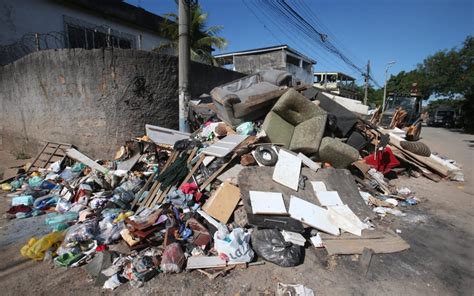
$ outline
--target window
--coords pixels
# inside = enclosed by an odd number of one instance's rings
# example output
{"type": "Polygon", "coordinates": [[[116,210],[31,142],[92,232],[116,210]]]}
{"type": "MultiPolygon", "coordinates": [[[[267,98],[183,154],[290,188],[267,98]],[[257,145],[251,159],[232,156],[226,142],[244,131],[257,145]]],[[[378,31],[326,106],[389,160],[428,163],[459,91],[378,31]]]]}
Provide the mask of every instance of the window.
{"type": "Polygon", "coordinates": [[[297,58],[292,56],[292,55],[287,54],[286,57],[286,61],[288,64],[292,64],[299,67],[300,65],[300,59],[297,58]]]}

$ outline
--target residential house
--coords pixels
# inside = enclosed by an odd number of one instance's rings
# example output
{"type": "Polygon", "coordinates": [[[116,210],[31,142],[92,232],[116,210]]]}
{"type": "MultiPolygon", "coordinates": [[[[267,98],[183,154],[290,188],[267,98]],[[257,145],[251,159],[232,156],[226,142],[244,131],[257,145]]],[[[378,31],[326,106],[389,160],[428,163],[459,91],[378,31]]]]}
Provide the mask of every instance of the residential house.
{"type": "Polygon", "coordinates": [[[220,54],[214,56],[219,64],[227,68],[243,73],[250,74],[258,72],[262,70],[273,69],[285,70],[291,73],[296,80],[306,84],[313,84],[313,67],[316,63],[316,61],[302,54],[286,45],[279,45],[270,47],[247,50],[220,54]]]}
{"type": "Polygon", "coordinates": [[[336,95],[356,100],[358,100],[358,98],[355,86],[355,81],[356,79],[346,74],[339,72],[314,72],[314,86],[317,88],[336,95]]]}

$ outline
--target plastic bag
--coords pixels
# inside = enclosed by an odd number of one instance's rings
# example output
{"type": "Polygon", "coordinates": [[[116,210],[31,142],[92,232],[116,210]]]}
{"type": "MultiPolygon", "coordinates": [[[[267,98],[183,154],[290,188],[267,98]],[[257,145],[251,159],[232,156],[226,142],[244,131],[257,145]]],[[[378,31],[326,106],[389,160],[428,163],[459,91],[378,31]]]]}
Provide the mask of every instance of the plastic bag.
{"type": "Polygon", "coordinates": [[[70,227],[68,230],[64,239],[65,242],[68,243],[78,242],[79,243],[88,241],[94,239],[96,232],[97,229],[95,221],[89,221],[89,222],[81,224],[76,224],[70,227]]]}
{"type": "Polygon", "coordinates": [[[214,234],[215,248],[221,257],[227,261],[232,262],[249,262],[253,259],[254,253],[249,244],[250,238],[250,234],[245,232],[242,228],[235,228],[231,233],[227,233],[221,230],[218,231],[214,234]]]}
{"type": "Polygon", "coordinates": [[[32,206],[34,201],[32,196],[30,195],[24,195],[22,196],[18,196],[13,198],[12,201],[12,206],[24,205],[27,206],[32,206]]]}
{"type": "Polygon", "coordinates": [[[283,267],[290,267],[295,266],[301,263],[303,258],[302,248],[300,246],[292,244],[291,242],[286,242],[282,234],[277,229],[264,229],[262,230],[255,230],[252,234],[252,246],[256,253],[265,260],[269,261],[283,267]]]}
{"type": "Polygon", "coordinates": [[[108,245],[121,238],[120,232],[124,229],[124,222],[120,222],[116,224],[108,223],[102,224],[100,228],[100,233],[98,236],[98,240],[102,243],[108,245]]]}
{"type": "Polygon", "coordinates": [[[49,225],[54,230],[63,230],[67,228],[68,228],[68,223],[78,219],[78,213],[76,212],[67,212],[63,214],[57,213],[51,213],[47,214],[47,216],[45,220],[45,224],[49,225]]]}
{"type": "Polygon", "coordinates": [[[183,251],[181,247],[178,243],[172,243],[166,247],[163,253],[161,262],[160,267],[163,272],[176,273],[181,272],[185,262],[185,257],[183,251]]]}
{"type": "Polygon", "coordinates": [[[21,254],[26,257],[36,260],[43,260],[46,252],[51,249],[57,249],[64,237],[64,232],[52,232],[38,239],[34,237],[31,238],[26,245],[21,248],[21,254]]]}
{"type": "Polygon", "coordinates": [[[254,129],[253,123],[251,122],[245,122],[237,126],[236,130],[238,134],[243,135],[250,135],[253,133],[254,129]]]}
{"type": "Polygon", "coordinates": [[[38,176],[35,176],[31,178],[28,181],[28,185],[32,188],[40,187],[43,181],[43,179],[42,178],[38,176]]]}

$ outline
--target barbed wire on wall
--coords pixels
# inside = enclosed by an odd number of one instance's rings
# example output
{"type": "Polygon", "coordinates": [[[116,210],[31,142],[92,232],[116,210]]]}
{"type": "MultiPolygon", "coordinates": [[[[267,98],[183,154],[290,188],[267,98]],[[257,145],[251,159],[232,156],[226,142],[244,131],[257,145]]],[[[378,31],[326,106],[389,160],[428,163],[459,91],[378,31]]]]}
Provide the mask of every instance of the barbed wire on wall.
{"type": "Polygon", "coordinates": [[[76,35],[63,31],[55,31],[44,33],[28,33],[24,35],[17,41],[13,43],[5,45],[0,45],[0,65],[2,66],[13,62],[16,60],[33,52],[42,50],[66,48],[84,48],[88,49],[97,48],[134,48],[134,40],[130,40],[130,36],[125,36],[107,27],[101,26],[91,28],[85,28],[77,27],[76,29],[84,31],[84,36],[76,35]]]}

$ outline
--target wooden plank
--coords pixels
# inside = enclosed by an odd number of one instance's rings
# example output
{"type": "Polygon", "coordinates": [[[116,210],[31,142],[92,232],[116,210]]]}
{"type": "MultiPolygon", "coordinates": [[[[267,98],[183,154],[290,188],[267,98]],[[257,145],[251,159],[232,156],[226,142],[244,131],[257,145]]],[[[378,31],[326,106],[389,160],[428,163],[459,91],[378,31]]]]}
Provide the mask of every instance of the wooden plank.
{"type": "Polygon", "coordinates": [[[211,257],[203,256],[192,256],[187,259],[187,264],[186,269],[188,270],[206,268],[219,268],[226,267],[226,261],[221,259],[219,256],[209,256],[211,257]]]}
{"type": "Polygon", "coordinates": [[[183,181],[180,185],[179,187],[183,186],[193,175],[205,159],[205,155],[203,154],[201,154],[197,162],[196,163],[189,172],[187,176],[185,177],[183,181]]]}
{"type": "Polygon", "coordinates": [[[133,209],[139,200],[141,195],[144,193],[153,180],[156,174],[154,173],[152,174],[151,174],[144,185],[137,194],[136,194],[131,206],[132,210],[133,209]]]}
{"type": "Polygon", "coordinates": [[[384,130],[380,131],[385,134],[389,134],[390,138],[390,144],[396,147],[405,154],[410,156],[418,161],[422,163],[432,170],[445,177],[452,175],[451,169],[439,162],[436,157],[435,158],[433,154],[429,157],[421,156],[406,150],[401,147],[400,142],[404,140],[395,134],[384,130]]]}
{"type": "Polygon", "coordinates": [[[200,187],[199,190],[202,191],[222,172],[237,156],[237,154],[234,154],[229,161],[225,163],[208,178],[200,187]]]}
{"type": "Polygon", "coordinates": [[[225,224],[227,223],[238,203],[240,199],[240,192],[239,188],[229,183],[225,182],[217,189],[214,193],[206,202],[202,208],[204,211],[214,218],[225,224]]]}
{"type": "Polygon", "coordinates": [[[77,150],[73,148],[69,148],[65,150],[67,155],[67,156],[80,162],[88,166],[93,169],[98,171],[104,174],[108,174],[109,170],[91,159],[77,150]]]}
{"type": "MultiPolygon", "coordinates": [[[[345,239],[343,237],[334,239],[333,237],[320,235],[324,245],[329,255],[343,254],[347,255],[352,254],[362,254],[364,248],[372,249],[376,253],[389,253],[400,252],[411,247],[399,236],[393,232],[385,231],[383,237],[379,238],[367,238],[366,234],[371,231],[362,231],[362,236],[358,237],[351,234],[349,235],[353,236],[345,239]]],[[[346,237],[348,233],[344,233],[346,237]]]]}

